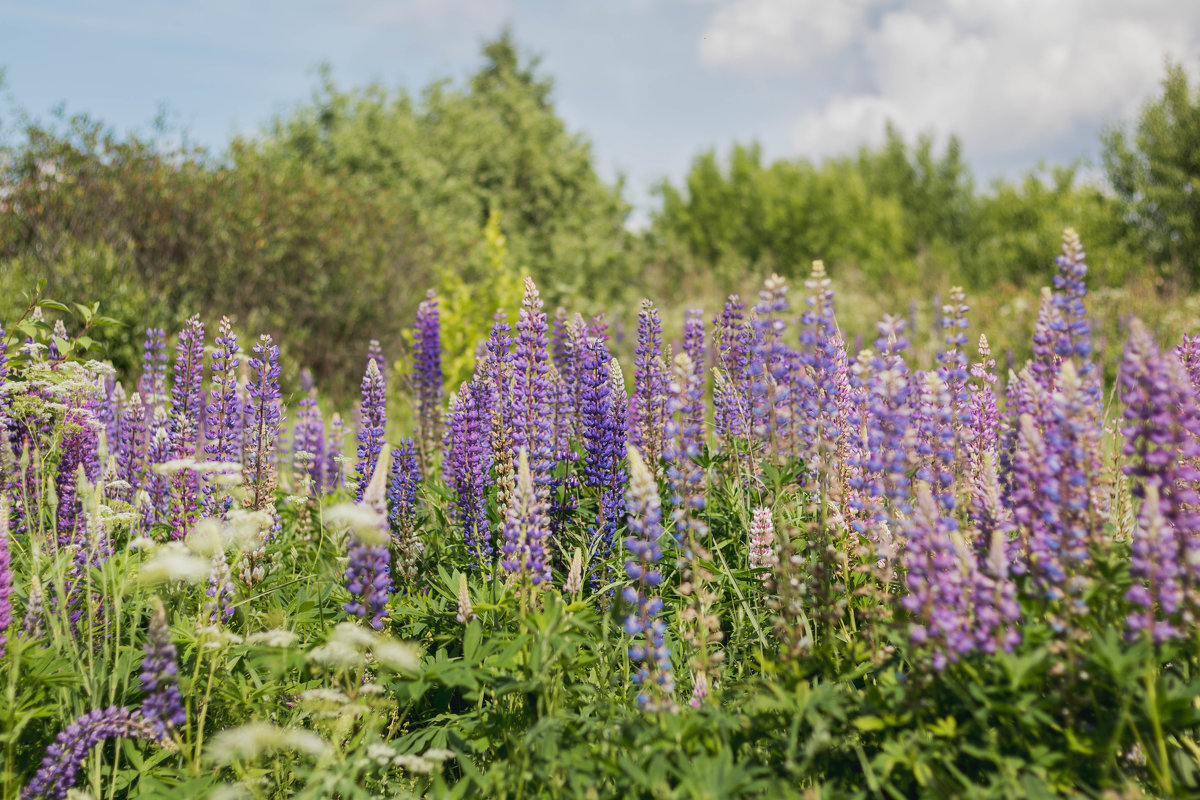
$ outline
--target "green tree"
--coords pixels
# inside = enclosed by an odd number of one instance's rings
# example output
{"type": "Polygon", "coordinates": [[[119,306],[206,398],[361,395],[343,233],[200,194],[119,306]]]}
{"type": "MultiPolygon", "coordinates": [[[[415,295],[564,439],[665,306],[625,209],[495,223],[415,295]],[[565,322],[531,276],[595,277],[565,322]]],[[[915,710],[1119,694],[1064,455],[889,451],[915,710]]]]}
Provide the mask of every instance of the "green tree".
{"type": "Polygon", "coordinates": [[[1104,161],[1110,182],[1128,208],[1128,221],[1143,238],[1152,255],[1163,265],[1169,264],[1192,279],[1200,275],[1200,87],[1192,88],[1181,64],[1168,62],[1161,95],[1145,103],[1133,130],[1117,127],[1106,134],[1104,141],[1104,161]]]}

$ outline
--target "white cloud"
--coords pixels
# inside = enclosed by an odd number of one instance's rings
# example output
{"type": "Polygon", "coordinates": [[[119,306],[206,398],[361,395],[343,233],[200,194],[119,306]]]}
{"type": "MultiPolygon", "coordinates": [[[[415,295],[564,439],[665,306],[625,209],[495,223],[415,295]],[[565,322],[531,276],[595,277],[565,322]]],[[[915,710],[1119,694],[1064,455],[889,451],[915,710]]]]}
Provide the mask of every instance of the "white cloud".
{"type": "Polygon", "coordinates": [[[847,46],[862,29],[871,0],[737,0],[719,6],[711,16],[699,42],[702,61],[713,66],[729,66],[776,71],[801,67],[847,46]]]}
{"type": "Polygon", "coordinates": [[[960,135],[971,153],[984,156],[1018,153],[1064,140],[1083,126],[1095,127],[1133,115],[1145,97],[1157,90],[1166,56],[1195,67],[1200,49],[1200,4],[1153,0],[911,0],[905,3],[853,0],[847,4],[828,2],[815,9],[807,0],[730,0],[711,14],[708,36],[699,43],[701,57],[709,64],[759,70],[788,70],[799,75],[815,55],[847,59],[861,68],[857,85],[837,85],[838,75],[821,76],[832,82],[833,96],[818,107],[801,113],[792,130],[792,144],[801,155],[818,156],[841,152],[882,137],[884,120],[891,119],[907,134],[929,130],[960,135]]]}

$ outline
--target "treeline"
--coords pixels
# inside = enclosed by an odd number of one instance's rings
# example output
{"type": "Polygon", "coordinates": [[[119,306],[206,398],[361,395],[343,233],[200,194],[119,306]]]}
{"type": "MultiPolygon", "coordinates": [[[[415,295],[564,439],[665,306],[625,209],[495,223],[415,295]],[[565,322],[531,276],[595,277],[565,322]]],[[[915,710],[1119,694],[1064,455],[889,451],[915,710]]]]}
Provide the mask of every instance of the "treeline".
{"type": "Polygon", "coordinates": [[[231,313],[240,327],[286,335],[288,373],[305,364],[331,389],[358,364],[370,337],[397,354],[425,289],[438,288],[457,329],[484,331],[496,307],[516,308],[520,273],[532,274],[552,307],[560,301],[585,312],[685,281],[718,292],[748,288],[770,271],[799,278],[813,258],[823,258],[837,277],[860,277],[878,288],[931,281],[947,274],[973,288],[1047,284],[1063,227],[1079,229],[1098,282],[1117,286],[1137,271],[1186,282],[1200,272],[1200,98],[1179,66],[1169,66],[1162,96],[1151,100],[1135,125],[1106,136],[1105,163],[1112,191],[1081,180],[1077,166],[1042,167],[1020,180],[978,187],[954,138],[940,151],[927,136],[910,142],[890,128],[883,146],[819,163],[799,159],[765,162],[757,145],[734,145],[724,158],[712,150],[697,157],[681,185],[660,184],[661,205],[646,231],[630,232],[622,186],[599,178],[587,140],[567,130],[552,101],[552,83],[505,33],[484,47],[482,67],[464,82],[438,81],[416,96],[380,85],[345,90],[325,72],[311,100],[277,117],[257,136],[236,138],[223,153],[179,146],[164,136],[119,135],[86,116],[24,122],[0,144],[0,319],[19,313],[22,292],[46,276],[48,294],[68,301],[102,300],[106,312],[129,323],[110,345],[118,365],[132,362],[145,326],[177,327],[190,313],[231,313]]]}

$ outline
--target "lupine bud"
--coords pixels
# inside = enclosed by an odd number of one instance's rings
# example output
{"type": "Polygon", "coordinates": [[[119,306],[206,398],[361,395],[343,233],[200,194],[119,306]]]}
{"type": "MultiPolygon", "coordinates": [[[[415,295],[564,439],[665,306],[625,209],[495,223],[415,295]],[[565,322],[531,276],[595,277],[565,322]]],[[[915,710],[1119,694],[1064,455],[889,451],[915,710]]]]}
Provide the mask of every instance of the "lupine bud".
{"type": "Polygon", "coordinates": [[[178,685],[178,667],[176,647],[170,639],[165,610],[161,602],[156,599],[147,634],[145,649],[146,654],[140,672],[141,689],[148,693],[142,704],[142,715],[152,723],[159,735],[166,735],[169,730],[183,725],[186,720],[186,713],[178,685]]]}

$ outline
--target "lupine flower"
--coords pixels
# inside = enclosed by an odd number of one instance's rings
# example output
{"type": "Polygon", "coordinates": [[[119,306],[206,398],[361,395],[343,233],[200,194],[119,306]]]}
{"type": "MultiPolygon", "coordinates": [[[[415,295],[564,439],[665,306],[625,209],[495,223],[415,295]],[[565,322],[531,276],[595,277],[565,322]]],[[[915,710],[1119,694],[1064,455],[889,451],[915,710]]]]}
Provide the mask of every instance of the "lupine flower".
{"type": "Polygon", "coordinates": [[[105,709],[92,711],[84,714],[59,733],[54,743],[49,746],[40,768],[21,794],[22,800],[41,798],[45,800],[61,800],[75,784],[80,769],[91,750],[98,744],[108,739],[122,737],[129,738],[158,739],[159,735],[150,721],[143,717],[140,712],[117,706],[112,706],[105,709]]]}
{"type": "Polygon", "coordinates": [[[962,565],[951,538],[955,526],[953,520],[945,516],[927,485],[918,483],[913,517],[904,523],[908,541],[903,558],[906,573],[905,584],[907,592],[900,603],[910,616],[910,635],[914,643],[929,648],[933,668],[939,670],[971,650],[974,645],[968,607],[969,586],[963,575],[962,565]]]}
{"type": "Polygon", "coordinates": [[[356,475],[356,499],[361,501],[367,485],[374,472],[382,445],[386,427],[386,404],[384,380],[378,361],[374,358],[369,358],[361,389],[362,395],[360,407],[361,417],[358,436],[356,475]]]}
{"type": "Polygon", "coordinates": [[[1133,319],[1118,379],[1120,398],[1125,405],[1124,454],[1133,460],[1123,468],[1132,480],[1132,493],[1144,501],[1134,539],[1130,573],[1136,579],[1126,598],[1141,609],[1128,617],[1131,634],[1147,632],[1157,643],[1169,638],[1189,636],[1200,609],[1200,499],[1195,488],[1200,477],[1196,464],[1200,454],[1200,405],[1185,369],[1174,353],[1161,354],[1150,333],[1139,320],[1133,319]]]}
{"type": "Polygon", "coordinates": [[[166,411],[160,407],[155,410],[149,427],[150,431],[146,461],[146,472],[143,484],[145,495],[143,522],[146,527],[166,521],[164,513],[167,506],[170,489],[169,479],[157,470],[152,469],[153,466],[165,463],[171,460],[171,448],[166,411]]]}
{"type": "MultiPolygon", "coordinates": [[[[353,527],[349,536],[347,566],[345,575],[346,587],[353,599],[343,607],[348,613],[367,620],[374,630],[381,630],[391,592],[390,563],[387,529],[386,487],[390,454],[384,443],[380,441],[380,448],[374,467],[375,471],[364,489],[360,503],[370,511],[376,521],[368,525],[353,527]]],[[[374,362],[368,366],[368,374],[374,362]]]]}
{"type": "Polygon", "coordinates": [[[11,599],[13,588],[13,574],[9,547],[10,517],[9,502],[7,497],[0,496],[0,658],[4,657],[6,650],[8,630],[12,622],[12,604],[11,599]]]}
{"type": "MultiPolygon", "coordinates": [[[[227,316],[223,317],[220,323],[211,360],[211,373],[212,387],[209,393],[206,424],[204,430],[206,442],[204,449],[207,460],[226,463],[241,463],[242,424],[243,417],[238,394],[237,373],[240,363],[240,346],[227,316]]],[[[211,515],[217,509],[216,487],[209,483],[203,486],[205,511],[211,515]]],[[[221,511],[228,510],[233,500],[227,497],[221,503],[221,511]]]]}
{"type": "Polygon", "coordinates": [[[721,314],[715,319],[717,359],[716,368],[724,379],[719,385],[720,389],[714,392],[714,417],[717,434],[726,448],[730,447],[733,439],[749,436],[751,427],[749,379],[751,331],[745,323],[742,303],[737,295],[730,295],[721,314]]]}
{"type": "Polygon", "coordinates": [[[163,737],[172,729],[177,728],[186,722],[186,713],[178,684],[178,664],[176,647],[170,639],[165,610],[161,602],[156,600],[148,629],[145,647],[145,655],[140,672],[141,690],[148,693],[141,706],[142,716],[151,723],[158,734],[163,737]]]}
{"type": "MultiPolygon", "coordinates": [[[[179,336],[172,389],[169,428],[172,458],[177,460],[196,457],[202,398],[204,327],[197,316],[189,318],[179,336]]],[[[194,523],[200,509],[198,477],[194,472],[181,470],[172,477],[170,514],[171,536],[177,539],[183,537],[194,523]]]]}
{"type": "Polygon", "coordinates": [[[326,454],[324,491],[331,494],[344,486],[345,425],[343,420],[339,414],[334,413],[331,419],[327,443],[328,450],[326,454]]]}
{"type": "Polygon", "coordinates": [[[643,300],[640,311],[637,343],[635,348],[634,391],[631,408],[630,440],[643,452],[648,463],[657,466],[662,454],[667,408],[667,370],[662,358],[662,326],[659,312],[649,300],[643,300]]]}
{"type": "Polygon", "coordinates": [[[602,559],[611,550],[613,534],[623,513],[622,497],[625,483],[625,475],[621,462],[627,440],[626,419],[623,392],[615,393],[609,370],[610,359],[606,345],[600,339],[590,339],[585,350],[579,376],[583,387],[581,414],[584,442],[584,484],[600,490],[600,507],[594,536],[599,540],[598,554],[602,559]]]}
{"type": "Polygon", "coordinates": [[[703,402],[703,376],[696,371],[686,351],[676,356],[669,388],[668,418],[666,432],[667,483],[671,491],[671,504],[672,532],[678,549],[688,558],[688,534],[698,542],[707,537],[707,527],[700,515],[707,504],[704,493],[704,469],[695,461],[700,455],[700,445],[703,438],[702,422],[698,423],[692,412],[697,400],[703,402]]]}
{"type": "Polygon", "coordinates": [[[1085,254],[1077,232],[1069,227],[1064,230],[1062,238],[1062,252],[1056,259],[1057,271],[1053,279],[1055,290],[1053,301],[1059,311],[1063,326],[1056,340],[1056,351],[1061,359],[1073,359],[1079,376],[1092,403],[1098,407],[1102,403],[1100,381],[1092,359],[1091,327],[1085,304],[1087,266],[1085,262],[1085,254]]]}
{"type": "Polygon", "coordinates": [[[324,419],[321,413],[315,388],[310,388],[307,395],[299,401],[294,441],[294,469],[304,474],[318,494],[325,490],[326,463],[327,457],[324,419]],[[302,469],[298,466],[301,453],[306,455],[302,469]]]}
{"type": "Polygon", "coordinates": [[[279,404],[280,394],[279,384],[280,368],[278,362],[279,350],[269,335],[263,334],[254,346],[249,364],[253,377],[248,388],[249,397],[244,413],[247,418],[244,481],[250,492],[245,506],[252,510],[261,511],[274,509],[274,494],[277,478],[273,450],[278,439],[281,413],[279,404]]]}
{"type": "Polygon", "coordinates": [[[583,555],[581,549],[577,547],[573,550],[572,557],[566,578],[563,585],[563,590],[564,594],[573,595],[580,593],[583,587],[582,574],[582,569],[583,555]]]}
{"type": "Polygon", "coordinates": [[[24,615],[21,626],[21,633],[26,639],[37,641],[42,637],[44,630],[44,591],[39,577],[35,574],[30,577],[29,593],[27,598],[24,615]]]}
{"type": "Polygon", "coordinates": [[[414,378],[416,421],[419,442],[424,461],[428,462],[441,438],[441,415],[443,377],[441,358],[440,324],[437,298],[434,290],[429,290],[424,301],[419,305],[414,330],[415,355],[414,364],[414,378]]]}
{"type": "Polygon", "coordinates": [[[552,387],[549,376],[549,363],[546,314],[542,311],[543,302],[531,278],[525,278],[525,293],[516,327],[516,341],[513,355],[512,410],[512,457],[515,465],[517,455],[522,448],[526,450],[535,483],[544,500],[548,498],[548,488],[553,461],[554,435],[552,409],[552,387]]]}
{"type": "Polygon", "coordinates": [[[549,578],[549,567],[546,550],[546,542],[548,535],[548,523],[545,503],[535,486],[529,463],[527,451],[523,448],[518,453],[518,467],[515,493],[508,507],[504,527],[504,544],[502,548],[502,568],[515,576],[518,582],[522,584],[526,581],[536,587],[549,578]]]}
{"type": "Polygon", "coordinates": [[[377,366],[382,380],[386,381],[387,364],[382,353],[382,348],[379,340],[371,339],[368,343],[368,352],[367,357],[369,362],[374,362],[377,366]]]}
{"type": "Polygon", "coordinates": [[[62,319],[57,319],[54,324],[50,341],[47,353],[48,360],[52,362],[62,361],[64,357],[60,351],[59,342],[66,343],[69,339],[64,323],[62,319]]]}
{"type": "Polygon", "coordinates": [[[753,401],[752,406],[763,440],[769,442],[778,457],[789,453],[792,436],[791,396],[796,353],[785,343],[786,322],[783,316],[790,310],[787,281],[773,273],[765,282],[754,310],[752,326],[754,334],[754,356],[751,361],[753,401]]]}
{"type": "MultiPolygon", "coordinates": [[[[754,508],[749,533],[749,565],[752,570],[769,569],[773,566],[775,559],[774,553],[775,539],[774,521],[770,509],[764,507],[754,508]]],[[[771,580],[771,573],[767,571],[760,574],[760,579],[765,583],[771,580]]]]}
{"type": "MultiPolygon", "coordinates": [[[[690,359],[699,391],[689,394],[689,402],[685,413],[687,430],[693,435],[697,437],[694,443],[698,448],[704,444],[704,427],[706,411],[704,404],[704,389],[706,369],[705,333],[703,313],[700,309],[690,309],[685,314],[682,348],[690,359]]],[[[693,382],[689,377],[688,384],[693,382]]]]}
{"type": "Polygon", "coordinates": [[[446,481],[453,491],[453,518],[462,531],[464,543],[471,554],[481,562],[492,554],[485,492],[492,463],[492,451],[488,440],[490,427],[485,415],[486,405],[480,401],[479,395],[486,395],[487,387],[464,383],[458,393],[451,398],[449,415],[445,432],[443,466],[446,481]]]}
{"type": "Polygon", "coordinates": [[[165,331],[161,329],[149,328],[146,332],[146,338],[143,345],[142,372],[138,387],[138,391],[147,407],[148,413],[152,414],[154,409],[165,405],[166,397],[167,361],[165,331]]]}
{"type": "Polygon", "coordinates": [[[214,550],[211,559],[211,567],[205,593],[207,598],[204,608],[206,618],[211,625],[227,622],[234,612],[232,603],[234,596],[234,588],[230,569],[223,546],[219,544],[214,550]]]}
{"type": "Polygon", "coordinates": [[[629,649],[629,659],[638,665],[633,680],[641,689],[637,697],[639,707],[648,711],[673,709],[674,682],[670,652],[664,641],[666,624],[660,617],[663,606],[662,599],[656,593],[663,578],[654,565],[662,558],[658,540],[662,537],[661,510],[656,481],[636,448],[628,446],[630,479],[626,500],[630,535],[625,544],[631,557],[626,561],[626,573],[631,582],[622,593],[631,610],[624,623],[625,632],[634,639],[629,649]]]}
{"type": "Polygon", "coordinates": [[[806,284],[806,309],[801,318],[799,362],[791,404],[793,418],[791,422],[792,429],[802,443],[801,452],[809,468],[826,500],[830,499],[842,432],[845,427],[845,406],[838,401],[841,393],[849,384],[848,368],[837,330],[833,292],[822,261],[815,261],[806,284]]]}
{"type": "Polygon", "coordinates": [[[416,529],[417,492],[421,479],[421,473],[416,444],[412,438],[401,439],[397,447],[392,450],[391,468],[387,492],[388,521],[392,539],[396,552],[396,575],[414,585],[418,582],[417,561],[421,548],[416,529]]]}

